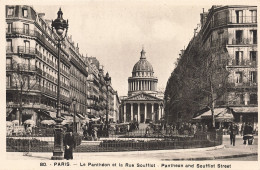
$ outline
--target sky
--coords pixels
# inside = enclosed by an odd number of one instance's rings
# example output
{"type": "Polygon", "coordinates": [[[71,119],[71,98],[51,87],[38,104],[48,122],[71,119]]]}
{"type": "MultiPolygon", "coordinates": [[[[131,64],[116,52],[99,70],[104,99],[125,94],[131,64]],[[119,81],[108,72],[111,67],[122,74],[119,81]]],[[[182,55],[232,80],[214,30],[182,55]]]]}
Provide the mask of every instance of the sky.
{"type": "Polygon", "coordinates": [[[158,79],[158,88],[165,88],[168,79],[171,73],[174,69],[176,60],[179,56],[180,50],[187,46],[194,33],[194,30],[200,22],[200,15],[202,8],[209,9],[212,5],[176,5],[176,3],[170,2],[167,3],[154,0],[152,4],[147,1],[130,1],[126,2],[118,1],[89,1],[85,2],[70,4],[63,3],[63,5],[57,4],[51,6],[41,5],[33,5],[33,8],[39,13],[45,13],[45,19],[55,19],[57,16],[57,12],[60,6],[63,12],[63,18],[69,20],[69,26],[68,35],[72,35],[73,41],[79,45],[79,50],[81,54],[96,57],[104,67],[105,72],[109,71],[112,81],[112,87],[118,92],[119,96],[123,96],[127,95],[128,87],[128,79],[131,75],[133,67],[140,57],[140,53],[143,45],[146,52],[146,58],[152,65],[154,70],[154,74],[158,79]]]}

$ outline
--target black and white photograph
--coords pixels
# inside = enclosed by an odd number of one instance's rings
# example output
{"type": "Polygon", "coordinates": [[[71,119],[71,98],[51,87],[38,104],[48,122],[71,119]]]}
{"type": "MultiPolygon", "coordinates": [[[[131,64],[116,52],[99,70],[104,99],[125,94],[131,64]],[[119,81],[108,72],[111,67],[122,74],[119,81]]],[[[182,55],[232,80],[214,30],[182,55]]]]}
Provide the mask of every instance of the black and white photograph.
{"type": "Polygon", "coordinates": [[[258,30],[258,0],[245,2],[225,1],[177,1],[135,0],[129,1],[117,0],[57,1],[1,1],[1,50],[2,58],[1,76],[2,80],[1,103],[2,108],[7,114],[1,118],[1,144],[3,168],[10,169],[35,169],[39,168],[50,169],[152,169],[255,169],[259,170],[258,155],[258,30]]]}

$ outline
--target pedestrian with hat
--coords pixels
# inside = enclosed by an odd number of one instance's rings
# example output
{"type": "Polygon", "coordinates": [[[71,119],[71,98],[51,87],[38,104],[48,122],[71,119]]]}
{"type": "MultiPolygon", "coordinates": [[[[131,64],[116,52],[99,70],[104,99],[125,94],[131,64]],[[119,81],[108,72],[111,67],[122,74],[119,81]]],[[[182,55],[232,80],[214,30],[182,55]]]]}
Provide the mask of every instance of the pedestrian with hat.
{"type": "Polygon", "coordinates": [[[75,140],[72,129],[68,129],[68,131],[65,136],[64,141],[65,152],[64,153],[64,159],[70,160],[68,159],[73,159],[73,149],[75,149],[76,145],[75,140]]]}

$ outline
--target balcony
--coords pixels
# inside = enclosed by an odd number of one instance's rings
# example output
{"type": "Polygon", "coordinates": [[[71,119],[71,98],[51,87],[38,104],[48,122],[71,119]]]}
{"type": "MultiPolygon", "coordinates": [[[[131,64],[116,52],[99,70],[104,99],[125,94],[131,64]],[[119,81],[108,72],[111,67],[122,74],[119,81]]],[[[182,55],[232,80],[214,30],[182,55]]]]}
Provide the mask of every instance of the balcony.
{"type": "Polygon", "coordinates": [[[6,64],[6,70],[9,71],[24,71],[31,72],[36,71],[36,67],[34,65],[22,64],[15,64],[17,65],[10,64],[6,64]]]}
{"type": "Polygon", "coordinates": [[[33,48],[22,46],[18,46],[18,50],[17,51],[18,53],[22,53],[26,54],[35,55],[36,53],[36,52],[35,48],[33,48]]]}
{"type": "Polygon", "coordinates": [[[242,16],[236,17],[238,16],[231,16],[233,17],[229,17],[229,24],[244,24],[253,23],[257,23],[257,16],[242,16]]]}
{"type": "Polygon", "coordinates": [[[233,59],[234,60],[230,60],[229,65],[230,66],[241,66],[246,67],[244,66],[249,67],[257,67],[257,61],[244,60],[240,61],[233,59]]]}
{"type": "Polygon", "coordinates": [[[247,38],[243,38],[239,39],[232,39],[232,45],[241,45],[254,44],[249,42],[251,42],[251,39],[247,38]]]}
{"type": "Polygon", "coordinates": [[[7,27],[6,32],[7,35],[12,34],[17,34],[31,36],[35,36],[35,31],[33,30],[29,30],[21,28],[16,28],[8,29],[7,27]]]}
{"type": "Polygon", "coordinates": [[[41,85],[41,91],[44,93],[49,95],[53,97],[56,97],[56,92],[49,89],[45,87],[42,87],[41,85]]]}
{"type": "Polygon", "coordinates": [[[257,87],[257,82],[253,82],[249,81],[251,82],[247,82],[235,83],[229,83],[231,88],[244,88],[257,87]]]}
{"type": "Polygon", "coordinates": [[[39,58],[43,59],[43,56],[41,52],[39,52],[36,48],[36,53],[39,58]]]}

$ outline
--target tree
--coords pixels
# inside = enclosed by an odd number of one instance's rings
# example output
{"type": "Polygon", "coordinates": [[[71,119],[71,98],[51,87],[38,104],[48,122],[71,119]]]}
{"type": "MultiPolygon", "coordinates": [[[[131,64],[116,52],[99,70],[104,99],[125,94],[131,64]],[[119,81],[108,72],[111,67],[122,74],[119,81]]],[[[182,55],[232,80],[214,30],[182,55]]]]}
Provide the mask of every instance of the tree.
{"type": "Polygon", "coordinates": [[[27,98],[30,91],[36,88],[36,86],[39,82],[40,79],[37,77],[35,73],[36,69],[33,65],[26,64],[22,62],[19,62],[19,63],[14,60],[13,59],[12,71],[13,69],[12,76],[12,88],[13,86],[16,90],[14,91],[16,92],[14,97],[16,98],[18,106],[18,110],[16,113],[16,120],[19,120],[19,124],[21,124],[22,120],[22,112],[24,108],[24,100],[27,98]]]}
{"type": "Polygon", "coordinates": [[[182,114],[182,117],[187,121],[191,119],[194,113],[201,109],[206,107],[210,109],[212,113],[212,127],[215,127],[214,112],[215,104],[219,99],[224,98],[230,85],[228,81],[230,70],[227,70],[227,65],[230,60],[230,57],[225,47],[225,43],[220,42],[213,44],[204,43],[201,38],[200,34],[192,39],[184,53],[180,58],[176,67],[169,78],[165,92],[165,97],[170,98],[170,102],[166,102],[166,108],[172,107],[173,112],[167,114],[175,114],[175,117],[178,117],[178,114],[182,114]],[[174,106],[168,106],[170,105],[176,105],[174,106]]]}

